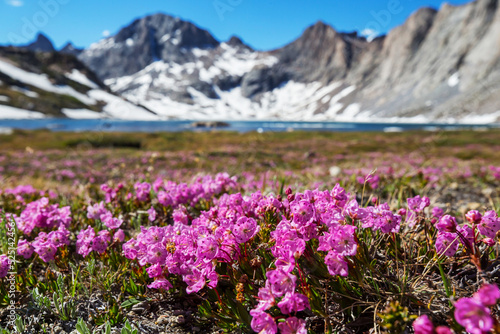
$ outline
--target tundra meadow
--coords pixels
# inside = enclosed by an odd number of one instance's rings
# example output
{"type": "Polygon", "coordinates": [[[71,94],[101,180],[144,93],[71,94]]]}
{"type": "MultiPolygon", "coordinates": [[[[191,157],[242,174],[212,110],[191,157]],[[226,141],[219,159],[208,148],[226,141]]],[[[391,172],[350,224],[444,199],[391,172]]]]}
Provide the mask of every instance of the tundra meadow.
{"type": "Polygon", "coordinates": [[[325,333],[500,333],[498,300],[500,271],[498,232],[500,228],[500,131],[482,131],[379,133],[239,133],[223,132],[130,134],[66,133],[42,131],[20,131],[0,137],[0,255],[0,333],[325,333]]]}

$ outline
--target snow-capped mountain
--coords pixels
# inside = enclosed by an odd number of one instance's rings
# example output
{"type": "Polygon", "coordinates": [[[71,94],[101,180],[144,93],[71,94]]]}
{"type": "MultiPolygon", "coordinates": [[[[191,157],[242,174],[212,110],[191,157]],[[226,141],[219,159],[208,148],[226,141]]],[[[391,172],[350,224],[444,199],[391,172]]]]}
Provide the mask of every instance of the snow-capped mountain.
{"type": "Polygon", "coordinates": [[[68,42],[59,52],[63,53],[64,54],[68,54],[72,55],[77,56],[83,52],[83,49],[78,48],[74,46],[71,42],[68,42]]]}
{"type": "Polygon", "coordinates": [[[192,119],[263,119],[368,121],[373,120],[404,120],[409,121],[450,120],[486,122],[496,121],[500,115],[500,10],[497,0],[479,0],[460,6],[443,5],[439,11],[428,8],[419,9],[402,25],[390,31],[388,35],[369,41],[355,33],[339,33],[330,26],[320,22],[306,29],[298,39],[282,48],[267,52],[255,51],[237,38],[224,42],[218,42],[206,31],[188,22],[163,14],[152,15],[135,21],[114,36],[104,39],[82,52],[79,57],[115,92],[138,104],[143,105],[161,116],[192,119]]]}
{"type": "MultiPolygon", "coordinates": [[[[137,19],[114,35],[93,44],[85,50],[79,50],[69,44],[59,52],[50,52],[52,56],[75,56],[91,70],[75,69],[85,75],[72,77],[73,69],[69,67],[62,76],[68,80],[77,78],[97,83],[100,91],[110,94],[106,89],[123,98],[137,113],[109,107],[103,109],[107,116],[119,118],[218,120],[266,119],[328,121],[397,121],[416,122],[443,121],[474,123],[500,122],[500,13],[499,0],[477,0],[461,6],[443,5],[440,9],[422,8],[411,15],[404,24],[390,31],[387,35],[368,40],[355,33],[341,33],[325,23],[319,22],[305,30],[299,38],[284,47],[270,51],[256,51],[236,37],[224,42],[218,41],[207,31],[192,23],[164,14],[157,14],[137,19]]],[[[96,104],[81,100],[87,110],[99,109],[99,99],[88,92],[98,88],[88,87],[83,93],[96,104]]],[[[22,66],[26,70],[40,73],[40,68],[22,66]]],[[[36,57],[49,57],[37,52],[36,57]]],[[[40,44],[48,44],[39,36],[40,44]]],[[[52,73],[44,73],[53,81],[52,73]]],[[[3,99],[0,85],[0,106],[3,99]]]]}
{"type": "Polygon", "coordinates": [[[157,119],[157,116],[144,108],[136,105],[119,96],[112,93],[100,80],[95,74],[73,56],[55,52],[36,52],[21,48],[9,47],[0,49],[0,118],[21,118],[67,117],[83,119],[88,118],[152,119],[157,119]]]}

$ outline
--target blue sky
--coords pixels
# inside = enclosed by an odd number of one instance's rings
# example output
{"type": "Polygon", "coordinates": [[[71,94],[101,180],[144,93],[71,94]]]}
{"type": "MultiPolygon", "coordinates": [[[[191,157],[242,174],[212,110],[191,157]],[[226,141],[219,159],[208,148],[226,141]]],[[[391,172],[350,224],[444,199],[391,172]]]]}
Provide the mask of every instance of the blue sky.
{"type": "MultiPolygon", "coordinates": [[[[274,49],[290,42],[299,36],[306,27],[320,20],[330,24],[340,31],[362,31],[372,37],[377,33],[384,33],[396,26],[402,24],[411,13],[422,6],[428,6],[439,8],[444,1],[432,0],[361,0],[357,1],[345,0],[313,0],[309,1],[283,0],[124,0],[117,1],[99,0],[0,0],[0,45],[25,43],[33,38],[38,30],[42,31],[51,38],[57,47],[63,46],[67,41],[72,41],[76,46],[85,47],[109,34],[114,34],[122,27],[139,17],[158,12],[164,12],[193,22],[199,26],[208,30],[219,40],[225,41],[234,34],[256,49],[265,50],[274,49]]],[[[466,3],[471,0],[447,1],[455,5],[466,3]]]]}

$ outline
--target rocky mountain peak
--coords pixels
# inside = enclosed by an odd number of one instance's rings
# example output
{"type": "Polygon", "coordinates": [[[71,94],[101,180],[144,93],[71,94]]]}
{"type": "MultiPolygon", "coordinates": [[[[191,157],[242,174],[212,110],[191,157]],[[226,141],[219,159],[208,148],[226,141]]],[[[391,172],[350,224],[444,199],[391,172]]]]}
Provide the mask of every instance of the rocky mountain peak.
{"type": "Polygon", "coordinates": [[[128,26],[120,30],[114,38],[115,42],[120,43],[125,42],[130,39],[140,42],[145,38],[149,39],[153,38],[160,45],[170,42],[179,48],[192,48],[196,47],[201,48],[216,47],[219,43],[209,32],[196,26],[193,23],[162,13],[151,15],[136,20],[128,26]]]}
{"type": "Polygon", "coordinates": [[[358,38],[356,33],[339,33],[331,26],[319,20],[317,23],[307,28],[301,36],[293,42],[282,48],[275,51],[279,56],[281,62],[293,65],[293,73],[289,73],[291,77],[299,81],[313,81],[318,80],[327,82],[339,78],[345,77],[359,53],[359,49],[363,47],[367,42],[362,38],[358,38]]]}
{"type": "Polygon", "coordinates": [[[313,25],[307,28],[299,39],[299,40],[322,39],[322,40],[335,38],[338,33],[331,25],[329,25],[322,21],[318,21],[313,25]]]}
{"type": "Polygon", "coordinates": [[[84,49],[77,48],[70,42],[68,42],[60,51],[61,53],[66,54],[70,54],[76,56],[78,56],[83,50],[84,49]]]}
{"type": "Polygon", "coordinates": [[[42,33],[38,33],[36,38],[35,41],[25,46],[25,48],[31,51],[40,52],[51,52],[55,51],[55,49],[52,43],[49,38],[42,33]]]}
{"type": "Polygon", "coordinates": [[[394,75],[396,78],[399,70],[403,70],[406,63],[416,52],[427,36],[433,24],[437,14],[437,11],[431,8],[422,8],[412,14],[403,25],[397,27],[390,31],[385,38],[382,53],[384,58],[391,58],[393,63],[392,65],[387,62],[387,75],[394,75]]]}
{"type": "Polygon", "coordinates": [[[115,35],[92,45],[89,49],[85,50],[79,57],[85,62],[103,79],[118,77],[134,74],[154,62],[159,60],[167,62],[184,63],[194,60],[189,50],[197,48],[202,49],[209,49],[217,47],[219,43],[208,31],[198,27],[192,23],[163,13],[159,13],[135,20],[129,25],[123,28],[115,35]]]}
{"type": "Polygon", "coordinates": [[[234,36],[234,34],[226,43],[230,46],[237,48],[244,48],[249,50],[253,50],[250,46],[246,45],[238,36],[234,36]]]}

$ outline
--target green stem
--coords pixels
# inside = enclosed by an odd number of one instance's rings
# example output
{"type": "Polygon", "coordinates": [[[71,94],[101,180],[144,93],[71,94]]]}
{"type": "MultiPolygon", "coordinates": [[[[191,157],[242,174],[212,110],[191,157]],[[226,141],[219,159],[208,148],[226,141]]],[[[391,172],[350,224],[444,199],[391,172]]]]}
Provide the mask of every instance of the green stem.
{"type": "MultiPolygon", "coordinates": [[[[451,294],[452,295],[448,279],[447,278],[442,265],[440,261],[438,264],[441,276],[447,297],[450,298],[451,294]]],[[[450,307],[452,306],[451,301],[449,301],[450,307]]]]}

